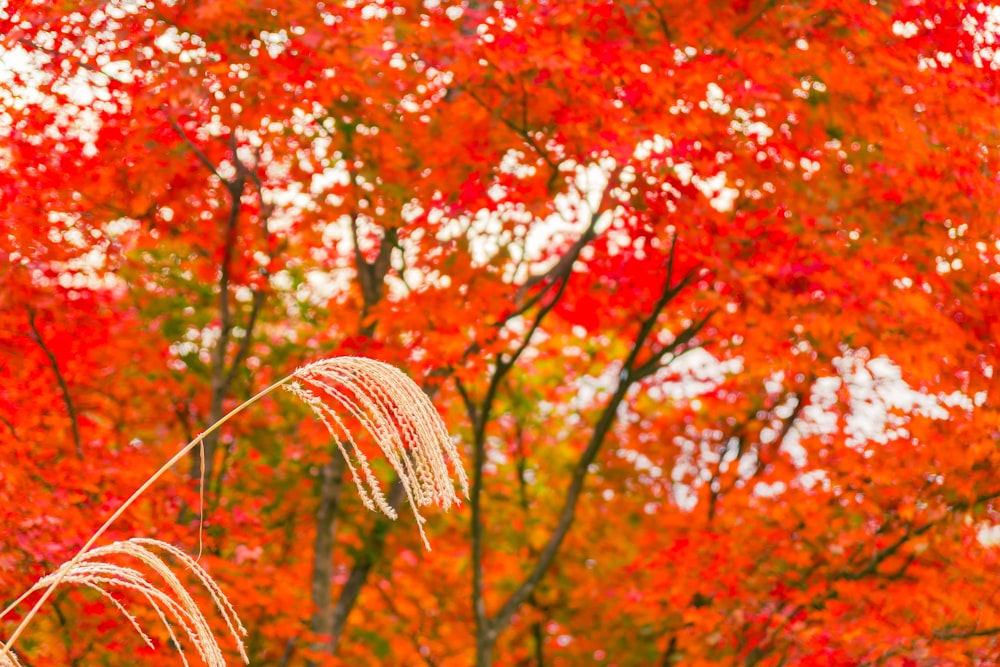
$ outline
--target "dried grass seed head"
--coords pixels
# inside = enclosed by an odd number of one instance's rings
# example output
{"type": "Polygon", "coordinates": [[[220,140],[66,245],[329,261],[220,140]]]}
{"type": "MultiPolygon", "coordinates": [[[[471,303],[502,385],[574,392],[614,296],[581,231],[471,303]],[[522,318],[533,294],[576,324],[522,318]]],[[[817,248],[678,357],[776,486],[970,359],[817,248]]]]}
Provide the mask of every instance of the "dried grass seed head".
{"type": "Polygon", "coordinates": [[[366,456],[338,414],[342,410],[358,421],[371,435],[400,480],[414,513],[425,547],[430,548],[422,526],[424,520],[419,511],[421,506],[436,505],[446,509],[461,502],[455,491],[455,482],[468,497],[468,482],[455,445],[431,401],[419,386],[395,367],[372,359],[359,357],[338,357],[314,362],[297,370],[285,388],[309,406],[331,434],[344,457],[362,502],[370,509],[380,511],[393,519],[398,515],[388,502],[366,456]]]}
{"type": "MultiPolygon", "coordinates": [[[[11,651],[1,657],[0,660],[0,667],[22,667],[15,654],[11,651]]],[[[0,648],[5,645],[0,641],[0,648]]]]}
{"type": "MultiPolygon", "coordinates": [[[[66,569],[61,581],[91,588],[108,600],[128,621],[148,646],[154,647],[152,640],[143,630],[136,618],[112,592],[116,590],[131,591],[142,596],[162,621],[184,664],[189,665],[183,646],[193,646],[204,663],[210,667],[224,667],[227,662],[210,625],[196,602],[161,553],[171,556],[186,570],[191,571],[209,593],[215,606],[223,618],[244,662],[250,664],[242,638],[247,633],[228,600],[208,573],[191,557],[176,547],[158,540],[135,538],[127,541],[118,542],[89,551],[75,564],[66,563],[54,572],[41,579],[32,587],[32,591],[45,589],[66,569]],[[106,559],[121,556],[130,557],[154,572],[163,581],[154,583],[139,569],[110,562],[106,559]]],[[[0,663],[0,667],[9,667],[7,663],[0,663]]]]}

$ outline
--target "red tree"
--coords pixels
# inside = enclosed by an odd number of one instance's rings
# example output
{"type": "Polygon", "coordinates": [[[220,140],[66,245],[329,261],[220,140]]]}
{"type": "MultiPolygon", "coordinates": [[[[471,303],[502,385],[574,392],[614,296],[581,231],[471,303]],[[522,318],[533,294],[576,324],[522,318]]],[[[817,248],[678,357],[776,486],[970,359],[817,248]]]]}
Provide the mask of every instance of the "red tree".
{"type": "MultiPolygon", "coordinates": [[[[996,20],[990,7],[941,2],[571,2],[166,3],[153,6],[95,2],[66,8],[28,1],[2,15],[8,74],[2,128],[3,358],[8,526],[3,553],[6,590],[19,590],[78,546],[100,513],[177,447],[277,375],[326,353],[359,354],[395,363],[424,385],[467,450],[473,483],[469,510],[430,522],[434,552],[421,555],[416,530],[395,531],[341,491],[346,465],[322,429],[281,400],[206,441],[204,470],[197,459],[117,529],[193,544],[200,477],[207,479],[207,558],[254,631],[252,658],[276,663],[493,664],[976,664],[993,660],[998,627],[992,527],[999,423],[990,393],[997,364],[998,238],[996,20]]],[[[74,639],[37,648],[47,658],[83,659],[119,633],[60,601],[60,623],[45,632],[74,639]]]]}

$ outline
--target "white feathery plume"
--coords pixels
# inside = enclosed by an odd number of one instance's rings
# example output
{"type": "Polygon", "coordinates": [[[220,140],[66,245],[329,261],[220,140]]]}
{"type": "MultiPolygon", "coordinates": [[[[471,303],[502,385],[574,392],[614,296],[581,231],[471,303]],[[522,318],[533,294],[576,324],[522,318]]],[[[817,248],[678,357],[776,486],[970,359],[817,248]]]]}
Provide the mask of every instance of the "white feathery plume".
{"type": "Polygon", "coordinates": [[[0,612],[1,619],[16,608],[34,591],[43,592],[6,641],[0,643],[0,667],[22,667],[11,648],[59,584],[67,580],[94,589],[111,602],[126,618],[147,644],[153,644],[130,612],[110,591],[117,588],[137,591],[152,605],[187,665],[180,640],[186,638],[210,667],[224,666],[222,654],[206,620],[172,571],[155,550],[166,552],[192,571],[207,589],[235,639],[244,662],[249,661],[241,638],[246,632],[225,596],[207,573],[190,556],[168,544],[156,540],[134,539],[95,549],[96,542],[125,511],[163,475],[232,418],[279,387],[284,387],[308,405],[330,432],[344,457],[364,505],[395,519],[398,515],[387,501],[367,459],[334,408],[340,408],[353,416],[368,430],[398,476],[412,507],[424,546],[430,551],[419,507],[435,504],[445,509],[460,503],[448,466],[453,468],[463,495],[469,497],[468,481],[456,449],[439,414],[420,387],[395,367],[364,357],[339,357],[310,363],[258,392],[222,417],[172,456],[111,514],[69,561],[40,581],[0,612]],[[136,569],[100,561],[101,557],[114,554],[131,556],[161,576],[167,589],[155,587],[136,569]]]}
{"type": "Polygon", "coordinates": [[[142,629],[135,617],[112,592],[117,589],[137,592],[145,598],[163,623],[184,664],[189,665],[184,649],[185,643],[194,647],[202,661],[210,667],[225,667],[224,655],[205,616],[183,584],[159,552],[164,552],[174,558],[187,570],[192,572],[209,593],[215,606],[224,620],[244,662],[250,664],[242,638],[247,633],[228,600],[207,572],[191,557],[176,547],[158,540],[134,538],[91,550],[76,562],[65,563],[60,568],[36,582],[29,592],[48,588],[56,580],[80,585],[96,590],[120,612],[150,648],[154,647],[152,640],[142,629]],[[159,585],[150,581],[142,571],[131,567],[108,562],[107,557],[128,556],[138,561],[163,579],[159,585]]]}
{"type": "Polygon", "coordinates": [[[189,665],[180,638],[186,638],[209,667],[225,667],[225,661],[221,650],[204,615],[177,576],[156,550],[162,551],[174,557],[203,584],[226,623],[244,662],[250,664],[242,639],[247,633],[228,600],[208,574],[194,559],[172,545],[157,540],[135,538],[90,550],[75,564],[67,563],[51,574],[41,579],[32,587],[31,591],[45,589],[56,579],[89,587],[96,590],[107,599],[123,614],[147,645],[153,647],[152,641],[143,631],[135,618],[110,591],[117,589],[137,591],[146,599],[164,624],[185,665],[189,665]],[[142,572],[134,568],[107,562],[101,559],[116,555],[124,555],[134,558],[154,572],[163,580],[163,588],[149,581],[142,572]],[[176,634],[173,623],[182,630],[181,637],[176,634]]]}
{"type": "Polygon", "coordinates": [[[411,506],[425,547],[430,550],[419,507],[435,504],[445,509],[460,503],[449,468],[453,468],[462,492],[468,497],[468,481],[455,446],[440,416],[427,396],[416,383],[395,367],[372,359],[359,357],[338,357],[311,363],[297,370],[284,387],[310,407],[331,434],[344,457],[364,506],[395,519],[397,514],[387,501],[365,455],[338,414],[338,409],[352,415],[370,434],[398,476],[411,506]]]}
{"type": "MultiPolygon", "coordinates": [[[[12,651],[0,656],[0,667],[22,667],[16,656],[12,651]]],[[[4,647],[6,645],[0,642],[0,647],[4,647]]]]}

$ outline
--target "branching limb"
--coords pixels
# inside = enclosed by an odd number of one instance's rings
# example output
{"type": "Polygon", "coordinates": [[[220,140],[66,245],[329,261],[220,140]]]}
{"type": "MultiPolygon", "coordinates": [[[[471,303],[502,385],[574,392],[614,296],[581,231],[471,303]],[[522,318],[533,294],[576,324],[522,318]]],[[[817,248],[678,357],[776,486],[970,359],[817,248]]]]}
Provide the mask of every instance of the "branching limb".
{"type": "Polygon", "coordinates": [[[734,31],[733,35],[735,38],[739,38],[744,34],[759,20],[763,17],[763,15],[777,4],[777,0],[766,0],[748,21],[734,31]]]}
{"type": "Polygon", "coordinates": [[[473,604],[478,636],[493,636],[494,630],[486,609],[484,595],[482,493],[485,458],[486,427],[501,382],[530,344],[531,339],[545,318],[558,303],[565,291],[570,277],[568,273],[557,282],[556,290],[549,301],[542,306],[521,342],[506,358],[498,358],[485,395],[477,408],[473,403],[464,387],[459,386],[459,392],[473,421],[473,474],[470,498],[470,508],[472,528],[473,604]]]}
{"type": "MultiPolygon", "coordinates": [[[[69,390],[68,385],[60,369],[58,361],[54,354],[45,342],[36,324],[36,315],[33,309],[27,308],[29,325],[32,332],[31,338],[35,341],[46,356],[56,377],[71,424],[71,428],[76,454],[79,459],[84,459],[77,415],[69,390]]],[[[11,429],[14,433],[13,426],[11,429]]]]}
{"type": "MultiPolygon", "coordinates": [[[[375,524],[367,534],[361,551],[352,568],[341,590],[340,594],[331,614],[331,620],[328,630],[331,636],[334,650],[343,633],[348,618],[372,569],[383,551],[391,524],[390,520],[382,516],[378,516],[375,524]]],[[[393,481],[388,494],[388,504],[394,509],[399,509],[405,494],[402,484],[398,478],[393,481]]]]}
{"type": "MultiPolygon", "coordinates": [[[[519,607],[528,599],[552,564],[574,520],[576,508],[588,472],[617,417],[618,409],[632,387],[654,370],[650,359],[640,364],[638,360],[656,326],[659,317],[667,305],[679,293],[677,287],[666,282],[662,293],[650,312],[642,321],[631,350],[623,364],[618,386],[599,416],[586,448],[574,468],[569,486],[556,526],[526,578],[510,596],[489,623],[488,628],[494,638],[499,631],[509,625],[519,607]]],[[[707,316],[687,328],[674,342],[692,339],[709,320],[707,316]]],[[[660,358],[669,351],[662,350],[653,356],[660,358]]]]}
{"type": "Polygon", "coordinates": [[[202,165],[212,174],[228,187],[230,182],[219,173],[217,166],[188,135],[179,123],[168,110],[165,105],[161,108],[169,123],[175,132],[184,142],[187,147],[202,165]]]}

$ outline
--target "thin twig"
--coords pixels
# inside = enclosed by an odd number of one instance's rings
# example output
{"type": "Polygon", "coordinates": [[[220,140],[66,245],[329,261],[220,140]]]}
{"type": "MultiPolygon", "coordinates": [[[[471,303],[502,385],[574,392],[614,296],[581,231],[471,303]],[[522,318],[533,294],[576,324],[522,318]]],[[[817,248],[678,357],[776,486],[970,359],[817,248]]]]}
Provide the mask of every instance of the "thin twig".
{"type": "Polygon", "coordinates": [[[739,38],[748,30],[769,10],[775,6],[777,0],[767,0],[751,18],[744,24],[733,32],[733,36],[739,38]]]}
{"type": "Polygon", "coordinates": [[[203,166],[220,180],[224,184],[228,185],[229,181],[218,172],[217,167],[200,148],[193,141],[187,134],[182,127],[170,113],[165,105],[161,107],[161,109],[173,129],[184,142],[203,166]]]}
{"type": "Polygon", "coordinates": [[[29,307],[27,308],[29,325],[33,333],[33,340],[37,343],[48,359],[51,367],[56,376],[71,423],[72,434],[78,459],[83,459],[83,453],[81,439],[76,411],[72,401],[67,383],[60,369],[57,358],[45,342],[35,322],[35,311],[29,307]]]}

